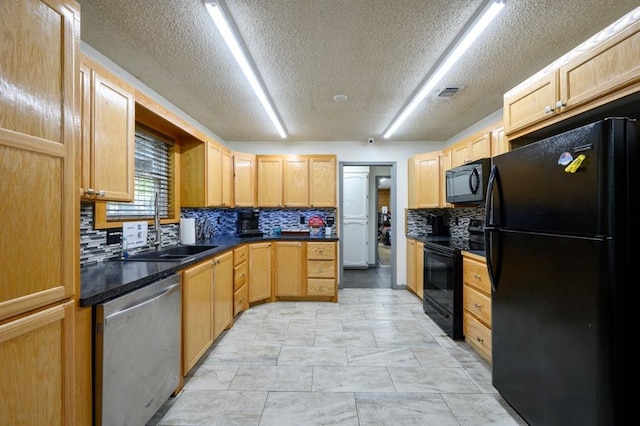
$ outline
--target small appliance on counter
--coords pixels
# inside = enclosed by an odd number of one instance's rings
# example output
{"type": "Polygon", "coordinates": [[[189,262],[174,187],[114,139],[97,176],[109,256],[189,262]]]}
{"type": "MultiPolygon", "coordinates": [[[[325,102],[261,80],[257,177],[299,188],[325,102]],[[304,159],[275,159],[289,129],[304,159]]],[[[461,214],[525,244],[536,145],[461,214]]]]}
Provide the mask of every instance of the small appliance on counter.
{"type": "Polygon", "coordinates": [[[258,209],[254,209],[250,210],[241,210],[237,212],[238,216],[236,224],[236,236],[241,237],[256,237],[263,236],[263,232],[259,231],[259,217],[260,213],[258,209]]]}

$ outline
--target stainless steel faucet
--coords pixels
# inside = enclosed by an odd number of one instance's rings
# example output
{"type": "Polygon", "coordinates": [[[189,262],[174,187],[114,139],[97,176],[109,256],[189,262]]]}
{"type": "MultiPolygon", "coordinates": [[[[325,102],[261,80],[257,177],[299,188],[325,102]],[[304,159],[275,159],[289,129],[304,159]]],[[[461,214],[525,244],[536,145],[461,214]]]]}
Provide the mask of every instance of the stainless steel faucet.
{"type": "Polygon", "coordinates": [[[154,217],[155,239],[154,243],[155,250],[160,250],[162,241],[161,235],[160,216],[160,210],[159,191],[157,185],[156,186],[154,202],[154,217]]]}

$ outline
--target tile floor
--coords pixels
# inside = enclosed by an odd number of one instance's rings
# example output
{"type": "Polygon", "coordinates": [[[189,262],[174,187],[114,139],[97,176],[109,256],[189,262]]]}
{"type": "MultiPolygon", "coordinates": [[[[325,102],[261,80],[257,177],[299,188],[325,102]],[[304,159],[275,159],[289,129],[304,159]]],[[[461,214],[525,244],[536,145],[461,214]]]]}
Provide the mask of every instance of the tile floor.
{"type": "Polygon", "coordinates": [[[491,367],[465,343],[451,340],[423,313],[421,301],[409,291],[384,288],[344,288],[339,291],[339,303],[301,302],[277,302],[255,306],[236,317],[234,326],[220,337],[200,364],[192,370],[181,393],[167,402],[147,425],[297,425],[526,425],[502,399],[491,385],[491,367]]]}

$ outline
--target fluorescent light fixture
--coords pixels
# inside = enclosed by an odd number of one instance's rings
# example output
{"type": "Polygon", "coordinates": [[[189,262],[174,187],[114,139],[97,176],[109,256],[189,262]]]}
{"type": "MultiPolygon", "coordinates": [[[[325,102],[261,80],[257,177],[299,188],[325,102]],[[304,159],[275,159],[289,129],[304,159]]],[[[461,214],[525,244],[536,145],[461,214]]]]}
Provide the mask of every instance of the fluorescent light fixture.
{"type": "Polygon", "coordinates": [[[487,4],[469,31],[467,31],[446,57],[437,69],[423,85],[392,123],[382,137],[388,139],[415,109],[417,106],[438,83],[477,38],[486,28],[501,10],[504,6],[504,0],[495,0],[487,4]]]}
{"type": "Polygon", "coordinates": [[[284,127],[273,106],[267,92],[264,88],[261,80],[250,59],[249,55],[244,51],[241,39],[234,30],[221,1],[208,1],[205,5],[211,17],[224,39],[226,43],[262,105],[282,139],[287,137],[284,127]]]}

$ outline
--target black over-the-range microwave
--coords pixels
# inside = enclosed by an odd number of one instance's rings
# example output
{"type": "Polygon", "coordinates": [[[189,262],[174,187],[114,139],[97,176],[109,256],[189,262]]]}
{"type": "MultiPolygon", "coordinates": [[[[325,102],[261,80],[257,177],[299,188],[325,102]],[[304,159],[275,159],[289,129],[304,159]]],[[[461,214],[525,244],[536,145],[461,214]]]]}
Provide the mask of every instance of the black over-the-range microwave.
{"type": "Polygon", "coordinates": [[[456,204],[483,204],[486,196],[487,186],[491,165],[491,158],[484,158],[479,160],[450,169],[445,172],[446,184],[446,199],[447,203],[456,204]]]}

